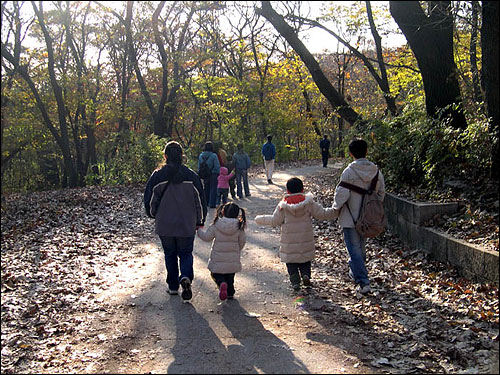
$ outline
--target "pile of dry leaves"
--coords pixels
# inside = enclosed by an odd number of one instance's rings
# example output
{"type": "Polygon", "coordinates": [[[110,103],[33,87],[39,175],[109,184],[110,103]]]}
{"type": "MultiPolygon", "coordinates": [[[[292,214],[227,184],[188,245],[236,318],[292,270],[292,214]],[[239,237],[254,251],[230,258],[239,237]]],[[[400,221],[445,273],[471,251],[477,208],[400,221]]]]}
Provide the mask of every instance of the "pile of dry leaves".
{"type": "Polygon", "coordinates": [[[151,221],[145,217],[142,200],[144,185],[136,186],[92,187],[33,193],[25,195],[15,194],[8,195],[2,205],[1,226],[1,353],[2,373],[41,373],[45,367],[56,368],[64,361],[70,363],[77,360],[67,346],[59,343],[78,339],[92,333],[90,317],[99,317],[100,311],[110,308],[105,301],[95,299],[100,291],[119,281],[108,277],[106,272],[126,258],[140,256],[133,244],[151,233],[151,221]]]}

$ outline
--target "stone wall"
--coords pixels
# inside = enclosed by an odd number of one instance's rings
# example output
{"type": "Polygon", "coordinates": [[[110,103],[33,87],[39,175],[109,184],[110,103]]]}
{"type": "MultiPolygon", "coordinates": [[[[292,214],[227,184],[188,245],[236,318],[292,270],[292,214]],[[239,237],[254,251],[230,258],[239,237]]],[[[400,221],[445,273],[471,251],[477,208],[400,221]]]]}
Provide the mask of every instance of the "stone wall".
{"type": "Polygon", "coordinates": [[[426,221],[433,218],[437,214],[454,214],[458,209],[458,203],[414,203],[387,192],[384,203],[389,229],[411,248],[428,252],[434,259],[452,264],[462,276],[474,280],[499,284],[499,257],[498,252],[487,250],[480,247],[452,237],[444,233],[423,226],[426,221]]]}

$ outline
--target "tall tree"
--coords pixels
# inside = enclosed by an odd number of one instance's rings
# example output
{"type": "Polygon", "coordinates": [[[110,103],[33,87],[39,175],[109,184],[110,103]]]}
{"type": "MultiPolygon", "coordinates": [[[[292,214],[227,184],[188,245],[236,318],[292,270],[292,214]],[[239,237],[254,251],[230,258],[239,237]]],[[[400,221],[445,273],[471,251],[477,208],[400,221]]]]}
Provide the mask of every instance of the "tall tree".
{"type": "Polygon", "coordinates": [[[387,110],[393,115],[397,115],[398,111],[396,104],[395,97],[391,92],[386,69],[386,65],[384,61],[381,40],[382,40],[377,30],[374,19],[370,1],[366,1],[366,9],[371,32],[374,39],[376,49],[377,61],[379,68],[379,73],[372,63],[371,58],[350,43],[344,38],[337,33],[315,20],[294,16],[293,18],[300,19],[311,26],[319,28],[327,32],[335,38],[351,52],[355,56],[362,61],[368,71],[375,81],[382,92],[387,106],[387,110]]]}
{"type": "Polygon", "coordinates": [[[286,40],[300,57],[309,70],[314,81],[321,92],[330,103],[336,112],[348,122],[352,125],[361,119],[360,115],[349,105],[328,80],[315,58],[304,45],[290,25],[287,24],[283,17],[276,12],[272,7],[269,1],[261,1],[262,8],[255,10],[260,14],[265,17],[286,40]]]}
{"type": "MultiPolygon", "coordinates": [[[[1,49],[1,54],[14,68],[29,86],[42,116],[43,121],[51,133],[61,151],[63,158],[65,177],[63,181],[63,188],[67,182],[68,187],[77,187],[79,182],[78,173],[71,151],[66,109],[66,104],[64,100],[62,88],[58,81],[58,75],[55,69],[56,64],[53,45],[53,40],[46,25],[42,2],[40,2],[38,8],[33,1],[32,6],[39,24],[42,31],[47,53],[47,67],[49,75],[49,83],[52,89],[56,104],[57,116],[59,129],[56,128],[47,107],[48,107],[41,94],[29,71],[29,66],[22,64],[18,54],[15,51],[20,50],[21,46],[14,46],[14,53],[10,51],[7,45],[2,42],[1,49]]],[[[20,40],[16,39],[15,43],[20,43],[20,40]]]]}
{"type": "Polygon", "coordinates": [[[453,18],[451,12],[451,1],[428,2],[428,15],[422,8],[419,1],[390,1],[390,13],[404,34],[416,58],[421,74],[424,86],[427,114],[432,117],[446,117],[451,116],[451,125],[456,128],[465,129],[467,125],[462,108],[462,101],[453,50],[453,18]]]}
{"type": "Polygon", "coordinates": [[[498,23],[499,17],[499,4],[495,1],[483,1],[481,37],[482,54],[482,83],[485,95],[485,101],[488,115],[490,118],[490,131],[493,136],[492,161],[491,173],[492,177],[498,180],[500,167],[499,162],[499,106],[500,104],[499,91],[499,27],[498,23]]]}

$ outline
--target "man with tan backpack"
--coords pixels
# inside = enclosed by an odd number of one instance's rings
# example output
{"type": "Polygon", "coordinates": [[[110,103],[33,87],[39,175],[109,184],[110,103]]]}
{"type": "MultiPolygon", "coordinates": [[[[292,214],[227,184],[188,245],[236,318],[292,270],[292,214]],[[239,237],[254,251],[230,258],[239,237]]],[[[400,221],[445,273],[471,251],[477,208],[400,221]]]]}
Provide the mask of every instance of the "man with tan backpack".
{"type": "Polygon", "coordinates": [[[370,283],[366,266],[366,252],[365,248],[366,238],[375,237],[385,229],[386,219],[383,208],[383,201],[385,194],[384,178],[382,174],[374,163],[366,159],[367,149],[367,144],[364,140],[356,139],[349,144],[349,153],[355,159],[343,172],[335,192],[333,208],[339,211],[338,223],[343,230],[345,244],[350,257],[349,264],[349,275],[358,285],[357,291],[363,294],[371,292],[370,283]]]}

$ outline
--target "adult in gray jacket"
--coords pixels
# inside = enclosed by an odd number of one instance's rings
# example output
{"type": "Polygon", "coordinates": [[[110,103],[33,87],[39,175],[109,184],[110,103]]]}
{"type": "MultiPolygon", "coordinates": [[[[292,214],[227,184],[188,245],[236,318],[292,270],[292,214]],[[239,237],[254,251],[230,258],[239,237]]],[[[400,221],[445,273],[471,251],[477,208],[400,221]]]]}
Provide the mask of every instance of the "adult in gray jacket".
{"type": "Polygon", "coordinates": [[[237,152],[233,156],[233,160],[235,168],[236,179],[237,189],[237,194],[239,198],[243,198],[242,179],[243,181],[243,186],[246,198],[251,196],[248,181],[248,170],[251,165],[251,161],[248,155],[244,150],[242,144],[237,144],[237,152]]]}
{"type": "Polygon", "coordinates": [[[168,294],[177,295],[179,286],[183,287],[181,295],[184,300],[188,300],[192,298],[191,284],[194,278],[193,261],[193,248],[196,229],[204,225],[207,209],[202,183],[197,173],[182,164],[183,154],[181,145],[174,141],[169,141],[166,146],[164,152],[166,163],[163,167],[154,171],[147,182],[144,197],[145,210],[148,216],[155,219],[155,232],[160,238],[164,252],[167,274],[168,294]]]}

